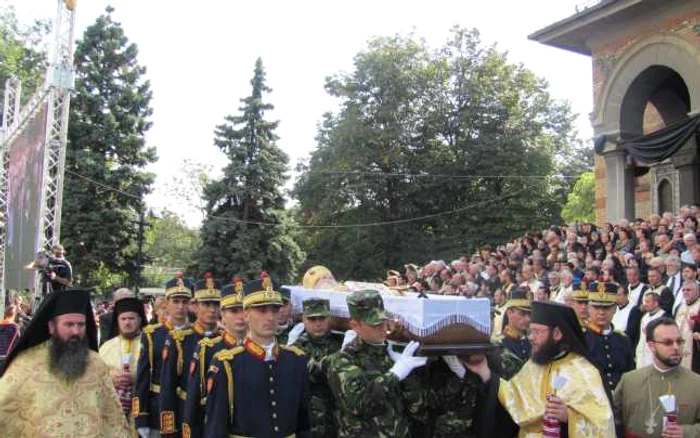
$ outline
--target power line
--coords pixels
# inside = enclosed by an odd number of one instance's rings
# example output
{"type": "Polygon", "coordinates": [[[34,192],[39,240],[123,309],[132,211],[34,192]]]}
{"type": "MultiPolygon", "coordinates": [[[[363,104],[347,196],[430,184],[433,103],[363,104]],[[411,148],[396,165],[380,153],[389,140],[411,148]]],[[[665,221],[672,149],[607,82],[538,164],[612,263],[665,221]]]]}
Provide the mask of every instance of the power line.
{"type": "MultiPolygon", "coordinates": [[[[387,221],[383,221],[353,224],[327,225],[295,225],[296,228],[305,229],[338,229],[361,228],[390,225],[396,225],[415,222],[458,213],[514,197],[529,189],[529,187],[525,187],[513,193],[482,201],[456,209],[417,217],[387,221]]],[[[79,173],[66,169],[66,172],[106,189],[116,192],[125,196],[140,200],[141,198],[118,189],[99,182],[79,173]]],[[[275,226],[282,225],[279,223],[266,222],[245,220],[213,215],[207,215],[207,218],[220,220],[243,224],[262,226],[275,226]]]]}
{"type": "Polygon", "coordinates": [[[65,172],[89,182],[103,188],[120,194],[124,196],[139,200],[140,202],[142,199],[142,197],[128,193],[116,188],[107,185],[97,181],[91,178],[76,172],[72,171],[68,169],[65,169],[65,172]]]}
{"type": "Polygon", "coordinates": [[[392,177],[421,178],[436,178],[459,179],[554,179],[558,178],[563,179],[577,179],[579,176],[558,174],[552,175],[460,175],[438,174],[420,174],[404,173],[382,172],[369,172],[347,171],[334,171],[316,170],[304,172],[304,174],[344,175],[357,176],[392,177]]]}
{"type": "MultiPolygon", "coordinates": [[[[306,229],[337,229],[360,228],[389,225],[396,225],[420,221],[437,217],[455,214],[463,211],[505,200],[518,195],[523,192],[530,189],[527,187],[519,190],[513,193],[479,202],[453,210],[437,213],[411,218],[388,221],[374,222],[354,224],[328,225],[296,225],[297,228],[306,229]]],[[[208,215],[207,218],[211,218],[238,223],[265,226],[276,226],[281,224],[276,223],[242,220],[212,215],[208,215]]]]}

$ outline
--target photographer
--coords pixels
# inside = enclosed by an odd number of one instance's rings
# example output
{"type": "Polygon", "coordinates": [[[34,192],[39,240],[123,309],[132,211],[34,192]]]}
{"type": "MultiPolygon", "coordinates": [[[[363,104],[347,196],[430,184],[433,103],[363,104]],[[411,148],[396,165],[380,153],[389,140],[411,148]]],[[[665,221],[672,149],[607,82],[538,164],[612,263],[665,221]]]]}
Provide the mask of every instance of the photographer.
{"type": "Polygon", "coordinates": [[[64,258],[65,250],[61,244],[55,244],[52,248],[52,257],[50,260],[48,278],[50,279],[52,288],[55,291],[64,289],[71,286],[72,282],[72,269],[70,263],[64,258]]]}

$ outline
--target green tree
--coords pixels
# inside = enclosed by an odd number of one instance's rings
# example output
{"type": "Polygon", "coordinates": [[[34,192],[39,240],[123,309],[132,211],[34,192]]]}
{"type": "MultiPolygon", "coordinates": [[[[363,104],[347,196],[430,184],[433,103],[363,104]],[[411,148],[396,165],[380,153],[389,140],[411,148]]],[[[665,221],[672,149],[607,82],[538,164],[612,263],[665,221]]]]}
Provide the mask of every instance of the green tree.
{"type": "Polygon", "coordinates": [[[579,222],[595,222],[595,174],[592,172],[587,172],[580,175],[567,197],[567,201],[562,212],[562,217],[566,223],[579,222]]]}
{"type": "Polygon", "coordinates": [[[4,95],[5,81],[11,76],[17,76],[22,82],[23,92],[21,102],[25,103],[42,84],[46,68],[45,46],[43,40],[50,28],[48,21],[38,20],[27,26],[22,25],[17,19],[14,9],[10,6],[0,5],[0,100],[4,95]]]}
{"type": "Polygon", "coordinates": [[[286,179],[288,157],[276,144],[277,137],[275,131],[279,123],[265,120],[266,113],[273,109],[272,105],[263,101],[263,95],[272,91],[266,84],[262,61],[258,59],[255,64],[251,95],[241,100],[240,114],[227,116],[223,124],[216,127],[214,143],[230,160],[223,171],[223,177],[206,185],[204,192],[207,216],[201,227],[202,246],[195,255],[199,272],[210,271],[225,279],[238,275],[249,279],[256,278],[264,268],[285,282],[295,277],[298,266],[305,256],[295,241],[295,226],[290,214],[284,211],[284,200],[282,189],[286,179]]]}
{"type": "Polygon", "coordinates": [[[105,285],[104,277],[112,278],[118,273],[127,285],[133,285],[137,275],[136,262],[136,239],[138,215],[144,208],[143,197],[151,191],[154,175],[143,170],[146,165],[157,160],[155,148],[146,146],[144,137],[151,125],[149,118],[152,112],[150,105],[152,95],[149,82],[143,78],[146,69],[138,63],[138,50],[136,45],[129,42],[120,24],[111,19],[112,8],[108,8],[106,14],[99,17],[85,32],[76,49],[76,90],[71,103],[64,192],[62,239],[72,259],[75,278],[83,286],[105,285]]]}
{"type": "MultiPolygon", "coordinates": [[[[166,210],[158,217],[152,216],[147,220],[151,224],[145,235],[144,253],[150,262],[144,269],[142,276],[144,281],[143,287],[159,287],[174,276],[178,270],[185,271],[194,264],[194,251],[200,246],[199,229],[191,228],[186,225],[182,217],[173,212],[166,210]]],[[[189,276],[195,276],[192,271],[189,276]]]]}
{"type": "Polygon", "coordinates": [[[559,221],[560,204],[554,195],[555,156],[571,141],[571,115],[567,104],[553,100],[547,90],[547,83],[522,66],[509,63],[505,54],[481,43],[478,32],[455,27],[449,40],[436,51],[410,35],[375,39],[355,57],[355,70],[328,78],[326,90],[341,101],[340,111],[324,115],[317,138],[317,145],[308,162],[299,165],[300,176],[293,191],[300,204],[300,221],[307,225],[342,225],[306,233],[304,242],[309,262],[327,264],[339,278],[379,278],[386,268],[437,257],[449,259],[486,243],[496,244],[527,230],[559,221]],[[345,224],[385,224],[350,228],[345,224]]]}

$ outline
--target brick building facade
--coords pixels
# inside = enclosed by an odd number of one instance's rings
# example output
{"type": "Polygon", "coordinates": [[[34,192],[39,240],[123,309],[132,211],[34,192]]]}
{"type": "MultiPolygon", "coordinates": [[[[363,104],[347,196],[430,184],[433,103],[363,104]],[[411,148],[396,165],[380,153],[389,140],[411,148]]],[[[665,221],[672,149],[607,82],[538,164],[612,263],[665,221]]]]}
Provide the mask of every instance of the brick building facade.
{"type": "Polygon", "coordinates": [[[533,34],[530,38],[541,43],[590,56],[592,64],[594,107],[591,117],[596,143],[595,171],[596,179],[595,209],[597,222],[616,221],[624,217],[630,219],[676,210],[683,204],[700,203],[700,169],[698,157],[698,136],[694,135],[671,156],[662,160],[643,160],[625,145],[625,141],[656,132],[664,128],[700,116],[700,0],[606,0],[596,4],[533,34]]]}

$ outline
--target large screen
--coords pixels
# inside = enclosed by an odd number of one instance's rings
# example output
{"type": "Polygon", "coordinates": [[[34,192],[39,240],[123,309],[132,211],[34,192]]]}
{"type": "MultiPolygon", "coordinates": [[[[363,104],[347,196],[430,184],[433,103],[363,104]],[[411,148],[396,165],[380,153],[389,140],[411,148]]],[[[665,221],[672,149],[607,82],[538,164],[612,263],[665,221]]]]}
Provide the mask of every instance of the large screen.
{"type": "Polygon", "coordinates": [[[27,265],[34,260],[35,253],[39,248],[39,241],[41,222],[42,185],[46,132],[47,106],[44,106],[26,125],[22,132],[10,143],[8,177],[7,244],[5,254],[5,289],[35,289],[35,271],[26,269],[27,265]]]}

